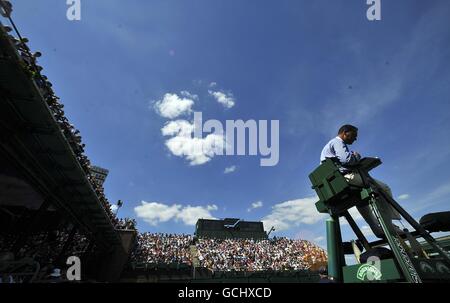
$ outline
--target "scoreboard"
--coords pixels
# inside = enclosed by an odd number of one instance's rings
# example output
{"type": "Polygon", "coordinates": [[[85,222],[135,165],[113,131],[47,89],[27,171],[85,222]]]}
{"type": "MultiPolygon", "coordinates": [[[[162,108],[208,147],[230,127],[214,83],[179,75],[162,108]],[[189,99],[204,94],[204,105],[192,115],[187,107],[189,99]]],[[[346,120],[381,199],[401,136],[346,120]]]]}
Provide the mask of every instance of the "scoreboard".
{"type": "Polygon", "coordinates": [[[227,218],[222,220],[200,219],[197,221],[195,235],[198,237],[221,238],[246,238],[263,239],[267,239],[267,235],[264,229],[262,222],[258,222],[244,221],[239,219],[233,218],[227,218]]]}

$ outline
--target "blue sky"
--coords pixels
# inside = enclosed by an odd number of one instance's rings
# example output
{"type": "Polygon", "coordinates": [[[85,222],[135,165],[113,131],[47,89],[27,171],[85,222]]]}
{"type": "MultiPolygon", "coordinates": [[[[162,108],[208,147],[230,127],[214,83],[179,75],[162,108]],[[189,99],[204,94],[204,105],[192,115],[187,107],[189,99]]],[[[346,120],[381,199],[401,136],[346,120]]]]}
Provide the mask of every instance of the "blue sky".
{"type": "MultiPolygon", "coordinates": [[[[402,196],[400,203],[417,218],[428,212],[448,210],[450,190],[450,138],[447,133],[450,128],[450,4],[448,0],[414,0],[382,1],[382,21],[369,22],[366,17],[366,0],[240,1],[236,0],[158,1],[128,0],[82,0],[82,21],[69,22],[66,17],[67,6],[64,0],[15,0],[13,17],[23,35],[29,38],[32,49],[44,53],[39,62],[65,106],[67,116],[81,131],[88,155],[93,163],[110,169],[104,189],[111,202],[120,199],[126,202],[118,215],[137,218],[140,231],[193,233],[195,216],[234,217],[250,220],[262,220],[277,225],[277,235],[314,240],[323,246],[324,220],[314,209],[315,196],[307,176],[318,164],[321,149],[335,134],[341,124],[352,123],[360,128],[359,138],[352,148],[367,156],[379,156],[385,163],[373,172],[374,176],[390,185],[396,197],[402,196]],[[192,120],[190,113],[168,120],[153,108],[167,94],[176,94],[178,99],[192,100],[191,111],[202,111],[204,119],[233,120],[280,120],[280,161],[275,167],[261,167],[256,156],[216,156],[201,165],[190,165],[190,160],[175,155],[165,144],[169,138],[162,135],[162,129],[170,120],[192,120]],[[209,94],[209,90],[221,93],[235,103],[228,109],[209,94]],[[186,91],[198,98],[183,97],[181,91],[186,91]],[[225,175],[224,170],[233,166],[237,169],[225,175]]],[[[350,235],[344,226],[344,235],[350,235]]]]}

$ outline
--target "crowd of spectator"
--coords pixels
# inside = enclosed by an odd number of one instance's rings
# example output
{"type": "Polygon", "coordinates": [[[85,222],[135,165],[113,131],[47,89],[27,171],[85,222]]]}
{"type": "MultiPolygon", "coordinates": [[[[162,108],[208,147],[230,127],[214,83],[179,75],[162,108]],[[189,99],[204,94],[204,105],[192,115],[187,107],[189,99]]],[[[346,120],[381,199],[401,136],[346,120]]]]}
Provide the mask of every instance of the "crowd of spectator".
{"type": "Polygon", "coordinates": [[[118,221],[116,225],[116,229],[129,230],[136,230],[136,227],[137,223],[135,219],[125,218],[120,218],[122,219],[118,219],[118,221]]]}
{"type": "Polygon", "coordinates": [[[38,261],[46,262],[49,260],[56,260],[62,252],[64,255],[73,256],[71,255],[79,256],[84,253],[88,246],[89,242],[88,238],[79,233],[74,233],[72,241],[68,241],[70,232],[66,230],[57,230],[55,231],[48,231],[36,233],[27,236],[24,242],[16,254],[15,259],[20,259],[28,257],[38,261]]]}
{"type": "Polygon", "coordinates": [[[72,235],[73,239],[69,242],[70,230],[58,230],[56,231],[48,231],[38,232],[28,235],[25,239],[19,250],[14,254],[12,252],[14,243],[17,238],[2,236],[0,234],[0,280],[4,283],[11,283],[30,282],[32,278],[34,282],[55,278],[57,272],[61,272],[61,268],[64,268],[67,257],[72,256],[82,257],[87,251],[89,246],[89,240],[83,235],[77,232],[72,235]],[[10,272],[10,275],[4,275],[5,272],[10,272]]]}
{"type": "Polygon", "coordinates": [[[304,240],[293,240],[285,238],[276,238],[264,240],[242,239],[224,239],[202,238],[194,241],[191,235],[185,235],[145,233],[138,235],[136,247],[132,255],[132,262],[157,263],[183,263],[191,265],[198,258],[199,266],[207,268],[213,271],[258,271],[273,270],[277,271],[286,270],[308,270],[315,264],[322,264],[326,262],[327,256],[324,250],[311,242],[304,240]],[[191,250],[189,246],[195,246],[195,249],[191,250]]]}
{"type": "Polygon", "coordinates": [[[136,262],[151,263],[168,263],[166,264],[175,263],[192,265],[192,261],[190,251],[190,246],[192,243],[192,236],[183,234],[178,235],[174,234],[165,234],[147,233],[138,234],[135,248],[132,254],[131,259],[136,262]]]}
{"type": "Polygon", "coordinates": [[[47,104],[55,120],[59,126],[62,133],[71,147],[75,156],[86,175],[89,182],[106,212],[110,218],[113,225],[117,226],[121,223],[111,209],[111,204],[105,196],[103,187],[97,183],[94,176],[91,171],[91,163],[89,159],[85,154],[85,144],[82,143],[82,138],[79,130],[72,124],[69,121],[65,115],[64,106],[56,95],[52,87],[52,83],[48,79],[42,72],[43,68],[39,66],[37,61],[41,54],[40,52],[32,52],[27,45],[29,39],[20,37],[19,33],[15,33],[19,38],[12,36],[13,29],[8,26],[1,25],[8,34],[10,39],[22,60],[21,63],[24,70],[35,83],[43,99],[47,104]]]}
{"type": "Polygon", "coordinates": [[[199,239],[197,245],[199,262],[201,266],[206,267],[214,271],[254,271],[273,270],[277,271],[286,270],[305,270],[310,268],[313,264],[326,261],[326,255],[324,250],[308,241],[302,240],[293,240],[285,238],[267,240],[239,239],[199,239]]]}
{"type": "MultiPolygon", "coordinates": [[[[91,163],[85,153],[85,149],[80,132],[67,118],[64,111],[64,106],[56,95],[48,78],[43,73],[43,68],[38,64],[38,60],[41,56],[41,52],[32,52],[28,45],[28,39],[21,36],[10,19],[14,28],[0,24],[2,31],[9,40],[10,44],[15,47],[19,64],[22,69],[34,83],[41,98],[47,105],[50,112],[59,128],[58,129],[67,141],[72,150],[74,155],[102,206],[116,229],[136,229],[136,221],[132,219],[119,219],[111,209],[111,204],[105,196],[103,186],[99,184],[91,170],[91,163]]],[[[68,241],[70,232],[66,230],[53,230],[42,232],[35,232],[27,235],[21,240],[21,234],[0,234],[0,265],[5,266],[28,260],[35,262],[45,272],[53,269],[57,263],[57,259],[62,259],[63,256],[81,256],[87,248],[90,241],[83,234],[75,233],[71,241],[68,241]]],[[[10,1],[0,0],[0,15],[9,18],[12,10],[10,1]]],[[[0,281],[9,281],[10,277],[6,280],[0,276],[0,281]]],[[[0,275],[4,268],[0,267],[0,275]]]]}

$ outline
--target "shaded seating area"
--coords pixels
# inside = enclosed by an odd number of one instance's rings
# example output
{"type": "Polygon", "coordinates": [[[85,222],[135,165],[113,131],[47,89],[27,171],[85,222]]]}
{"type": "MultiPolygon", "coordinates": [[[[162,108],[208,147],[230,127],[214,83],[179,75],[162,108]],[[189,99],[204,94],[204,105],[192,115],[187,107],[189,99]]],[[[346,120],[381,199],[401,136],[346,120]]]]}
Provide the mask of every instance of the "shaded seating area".
{"type": "MultiPolygon", "coordinates": [[[[84,145],[79,131],[69,121],[65,115],[62,104],[52,89],[52,85],[46,76],[42,74],[43,68],[38,65],[39,52],[33,53],[27,45],[28,39],[22,37],[17,30],[0,23],[0,189],[2,195],[0,201],[0,253],[9,257],[0,260],[0,275],[11,277],[19,273],[22,269],[14,264],[27,264],[28,257],[39,263],[41,273],[50,275],[53,270],[59,269],[59,275],[64,276],[65,257],[75,253],[81,257],[87,254],[87,258],[83,261],[83,277],[100,281],[117,280],[117,271],[121,272],[120,263],[114,263],[118,268],[114,274],[103,264],[113,259],[115,255],[126,254],[121,233],[115,228],[120,226],[119,221],[113,213],[101,187],[95,181],[90,170],[90,161],[84,153],[84,145]],[[79,248],[77,244],[83,244],[83,248],[79,248]]],[[[23,282],[30,282],[36,279],[19,279],[23,282]]]]}

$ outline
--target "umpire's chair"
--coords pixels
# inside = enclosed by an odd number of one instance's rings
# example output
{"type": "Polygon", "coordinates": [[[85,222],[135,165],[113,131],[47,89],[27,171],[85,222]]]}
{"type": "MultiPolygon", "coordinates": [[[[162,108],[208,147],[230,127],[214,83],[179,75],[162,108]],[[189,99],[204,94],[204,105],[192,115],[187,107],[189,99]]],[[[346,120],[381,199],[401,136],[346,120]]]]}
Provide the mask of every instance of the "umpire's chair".
{"type": "Polygon", "coordinates": [[[444,250],[428,231],[433,232],[437,229],[441,231],[450,231],[449,212],[428,215],[423,217],[421,222],[424,226],[418,223],[391,197],[383,191],[369,174],[370,170],[380,165],[382,160],[375,158],[362,158],[358,164],[347,168],[360,175],[362,179],[362,186],[357,186],[350,184],[340,171],[341,166],[336,159],[327,159],[309,175],[312,185],[319,198],[315,208],[321,213],[327,213],[331,216],[327,221],[327,243],[329,271],[329,275],[340,282],[385,281],[404,281],[418,283],[425,281],[450,281],[450,259],[448,251],[444,250]],[[369,205],[379,225],[383,231],[382,239],[370,243],[366,238],[348,211],[351,207],[369,205]],[[410,224],[414,231],[410,231],[406,228],[401,231],[392,222],[387,214],[391,206],[410,224]],[[346,242],[342,241],[339,218],[345,217],[356,236],[356,241],[346,242]],[[354,254],[357,258],[357,265],[351,266],[345,266],[345,254],[354,254]],[[431,248],[432,253],[426,252],[423,247],[425,243],[431,248]],[[423,238],[422,244],[417,240],[423,238]]]}

